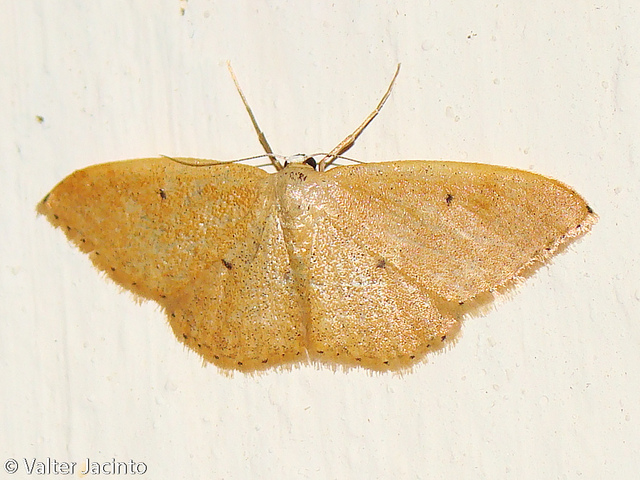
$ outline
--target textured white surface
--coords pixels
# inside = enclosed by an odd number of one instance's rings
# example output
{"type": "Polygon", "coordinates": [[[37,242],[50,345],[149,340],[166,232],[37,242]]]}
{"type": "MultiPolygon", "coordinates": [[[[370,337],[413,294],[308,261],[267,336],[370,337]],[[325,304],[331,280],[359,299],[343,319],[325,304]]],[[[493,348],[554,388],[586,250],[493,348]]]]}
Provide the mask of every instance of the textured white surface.
{"type": "Polygon", "coordinates": [[[640,43],[637,28],[640,16],[633,2],[498,2],[432,0],[411,2],[181,1],[37,2],[0,0],[4,28],[0,29],[0,220],[2,228],[0,247],[0,460],[17,459],[24,478],[24,459],[71,461],[135,461],[147,464],[147,478],[635,478],[640,468],[640,267],[639,263],[640,43]],[[466,320],[458,344],[403,377],[302,367],[292,371],[226,378],[180,346],[154,304],[135,305],[128,294],[102,279],[83,256],[33,211],[38,200],[69,172],[94,163],[159,154],[225,159],[262,152],[223,63],[230,59],[273,149],[283,154],[329,150],[371,111],[399,61],[403,67],[391,99],[349,155],[363,160],[424,159],[470,160],[528,169],[567,182],[588,199],[601,218],[594,231],[527,282],[517,294],[484,317],[466,320]]]}

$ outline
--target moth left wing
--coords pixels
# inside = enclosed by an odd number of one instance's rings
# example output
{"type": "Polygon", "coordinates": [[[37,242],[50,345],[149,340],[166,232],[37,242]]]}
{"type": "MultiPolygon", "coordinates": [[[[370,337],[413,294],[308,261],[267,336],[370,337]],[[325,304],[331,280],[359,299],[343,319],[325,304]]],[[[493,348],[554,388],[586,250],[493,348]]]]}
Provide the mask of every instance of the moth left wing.
{"type": "Polygon", "coordinates": [[[187,166],[166,158],[149,158],[99,164],[74,172],[59,183],[36,207],[53,225],[61,229],[78,248],[89,255],[93,263],[117,283],[136,294],[149,299],[164,298],[173,291],[180,290],[191,281],[193,271],[208,268],[220,260],[236,239],[246,231],[251,210],[260,201],[262,181],[269,175],[258,168],[235,164],[225,164],[202,167],[187,166]]]}
{"type": "Polygon", "coordinates": [[[115,162],[97,165],[75,172],[62,181],[38,206],[38,211],[43,214],[83,251],[89,255],[94,265],[123,287],[142,297],[157,301],[165,310],[177,337],[209,361],[223,367],[250,370],[298,359],[303,347],[303,330],[297,291],[292,283],[286,248],[278,219],[271,176],[259,168],[240,164],[216,164],[203,167],[181,164],[166,157],[115,162]]]}

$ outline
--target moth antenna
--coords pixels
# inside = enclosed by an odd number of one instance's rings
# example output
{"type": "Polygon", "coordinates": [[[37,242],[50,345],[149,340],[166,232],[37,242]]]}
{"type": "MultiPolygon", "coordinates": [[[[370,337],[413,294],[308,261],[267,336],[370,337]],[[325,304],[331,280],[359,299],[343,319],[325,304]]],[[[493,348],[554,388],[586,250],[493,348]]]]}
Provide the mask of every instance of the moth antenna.
{"type": "Polygon", "coordinates": [[[325,157],[320,161],[318,170],[322,171],[334,162],[337,157],[344,153],[352,147],[356,140],[372,120],[377,116],[390,94],[399,72],[401,64],[399,62],[398,64],[393,77],[384,95],[376,107],[358,127],[339,144],[325,157]]]}
{"type": "Polygon", "coordinates": [[[335,158],[337,159],[341,159],[359,164],[363,164],[367,162],[365,162],[352,158],[340,155],[335,158]]]}
{"type": "Polygon", "coordinates": [[[261,158],[269,155],[264,154],[241,158],[229,160],[215,160],[188,158],[190,159],[172,157],[165,155],[160,154],[159,156],[173,161],[177,163],[189,166],[199,167],[216,165],[234,163],[261,158]]]}
{"type": "Polygon", "coordinates": [[[260,128],[242,90],[237,79],[229,61],[228,60],[227,66],[236,88],[241,98],[246,110],[249,115],[254,128],[258,136],[259,141],[276,170],[281,171],[283,167],[277,159],[264,134],[260,128]]]}
{"type": "MultiPolygon", "coordinates": [[[[349,157],[341,155],[338,155],[334,158],[337,160],[339,159],[348,161],[359,164],[363,164],[367,162],[365,162],[349,157]]],[[[310,155],[308,156],[312,157],[316,157],[319,156],[328,157],[330,154],[326,152],[317,152],[310,155]]]]}

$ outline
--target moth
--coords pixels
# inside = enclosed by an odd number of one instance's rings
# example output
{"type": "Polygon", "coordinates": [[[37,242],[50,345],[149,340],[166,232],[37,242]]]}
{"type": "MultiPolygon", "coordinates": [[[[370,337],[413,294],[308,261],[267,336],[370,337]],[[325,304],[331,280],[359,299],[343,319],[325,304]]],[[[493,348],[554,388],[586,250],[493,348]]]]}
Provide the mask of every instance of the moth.
{"type": "Polygon", "coordinates": [[[404,161],[334,166],[334,161],[348,150],[385,104],[399,71],[399,67],[377,107],[352,134],[319,160],[303,154],[283,163],[274,153],[258,125],[232,71],[232,77],[264,149],[277,173],[240,163],[178,158],[148,158],[100,164],[76,171],[63,180],[39,203],[37,210],[64,233],[108,277],[137,296],[157,302],[164,311],[177,338],[205,360],[223,369],[253,371],[308,361],[391,371],[406,368],[449,342],[457,333],[464,315],[479,312],[496,296],[522,281],[569,242],[587,232],[598,218],[583,198],[564,183],[533,173],[494,165],[438,161],[404,161]]]}

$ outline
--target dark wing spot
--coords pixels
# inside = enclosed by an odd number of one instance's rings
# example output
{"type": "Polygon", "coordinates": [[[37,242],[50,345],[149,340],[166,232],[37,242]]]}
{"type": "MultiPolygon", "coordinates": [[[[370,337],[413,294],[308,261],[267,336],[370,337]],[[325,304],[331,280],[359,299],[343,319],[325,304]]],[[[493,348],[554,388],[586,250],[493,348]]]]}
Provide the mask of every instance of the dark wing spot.
{"type": "Polygon", "coordinates": [[[441,341],[445,341],[446,339],[446,335],[444,335],[441,337],[441,341]]]}
{"type": "Polygon", "coordinates": [[[594,210],[588,205],[586,206],[588,213],[594,213],[594,210]]]}
{"type": "Polygon", "coordinates": [[[222,262],[227,269],[231,270],[233,267],[233,265],[229,262],[224,259],[222,259],[222,262]]]}
{"type": "Polygon", "coordinates": [[[447,194],[446,198],[446,202],[449,206],[452,202],[453,198],[454,198],[452,194],[447,194]]]}
{"type": "Polygon", "coordinates": [[[158,194],[159,192],[160,196],[163,200],[167,198],[167,196],[164,190],[163,189],[159,189],[158,194]]]}
{"type": "Polygon", "coordinates": [[[380,258],[376,265],[377,268],[386,268],[386,260],[384,258],[380,258]]]}

